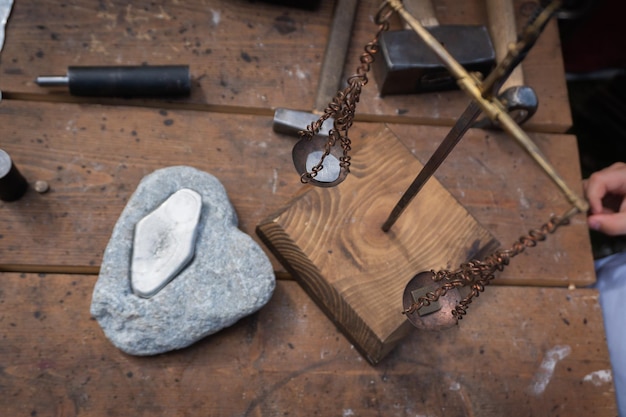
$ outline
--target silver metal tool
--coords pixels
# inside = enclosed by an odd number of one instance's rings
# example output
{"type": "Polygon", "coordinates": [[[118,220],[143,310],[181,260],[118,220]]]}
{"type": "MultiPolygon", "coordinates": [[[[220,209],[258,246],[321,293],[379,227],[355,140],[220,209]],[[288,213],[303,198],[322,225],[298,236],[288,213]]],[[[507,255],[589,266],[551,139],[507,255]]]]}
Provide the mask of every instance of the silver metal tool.
{"type": "MultiPolygon", "coordinates": [[[[451,90],[459,87],[456,81],[438,57],[414,31],[409,28],[404,30],[387,31],[380,36],[380,47],[373,64],[373,72],[380,95],[409,94],[451,90]]],[[[432,0],[403,0],[404,8],[421,23],[440,43],[444,44],[451,55],[469,72],[480,73],[485,78],[496,64],[493,44],[486,27],[479,25],[440,25],[435,10],[432,0]]]]}

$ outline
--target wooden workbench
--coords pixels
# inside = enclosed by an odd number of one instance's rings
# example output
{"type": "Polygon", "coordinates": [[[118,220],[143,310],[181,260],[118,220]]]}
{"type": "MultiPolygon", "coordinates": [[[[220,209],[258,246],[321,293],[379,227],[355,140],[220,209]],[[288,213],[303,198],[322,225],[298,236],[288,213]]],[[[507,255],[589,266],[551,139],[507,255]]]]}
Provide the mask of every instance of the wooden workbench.
{"type": "MultiPolygon", "coordinates": [[[[248,1],[167,3],[74,1],[46,5],[17,0],[8,24],[6,42],[0,58],[2,149],[6,149],[28,181],[46,180],[51,191],[40,195],[31,188],[21,200],[0,205],[0,411],[10,416],[189,415],[497,416],[556,415],[616,416],[617,412],[597,291],[585,288],[595,280],[589,239],[582,215],[535,248],[521,254],[473,304],[459,326],[439,333],[415,331],[375,367],[368,363],[271,255],[279,280],[273,299],[259,312],[185,350],[142,359],[125,355],[111,345],[89,313],[91,293],[112,227],[141,178],[156,169],[185,163],[213,174],[224,184],[238,215],[241,229],[256,239],[255,226],[305,189],[291,165],[292,138],[271,132],[274,107],[311,109],[334,5],[327,1],[314,12],[248,1]],[[61,90],[47,91],[33,84],[36,75],[63,74],[69,64],[191,64],[194,81],[192,96],[179,100],[78,99],[61,90]]],[[[472,129],[435,176],[504,246],[568,207],[560,193],[519,147],[503,133],[472,129]]],[[[379,98],[373,82],[365,88],[351,135],[355,152],[362,137],[386,125],[422,162],[429,157],[468,100],[459,92],[379,98]]],[[[552,23],[524,64],[526,78],[541,98],[540,110],[526,129],[570,185],[581,191],[575,138],[561,133],[571,124],[556,28],[552,23]]],[[[482,2],[435,1],[442,23],[486,23],[482,2]]],[[[361,2],[345,73],[352,73],[360,50],[373,34],[372,21],[378,2],[361,2]]],[[[529,2],[516,2],[520,22],[528,12],[529,2]]]]}
{"type": "MultiPolygon", "coordinates": [[[[323,2],[316,12],[239,0],[227,2],[153,3],[142,1],[130,4],[112,1],[93,2],[85,0],[71,3],[53,3],[43,7],[35,2],[16,2],[8,27],[5,46],[2,53],[0,87],[6,97],[43,99],[67,95],[61,91],[50,92],[34,84],[38,75],[63,75],[70,65],[190,64],[195,84],[191,98],[177,101],[202,110],[272,115],[272,108],[281,107],[305,110],[312,110],[333,9],[333,2],[323,2]]],[[[549,132],[565,132],[571,123],[557,29],[554,22],[547,29],[523,64],[526,80],[540,99],[539,111],[527,125],[528,129],[549,132]]],[[[380,98],[373,80],[363,93],[358,116],[359,120],[444,125],[450,125],[469,102],[461,91],[380,98]]],[[[376,29],[372,19],[379,7],[379,1],[362,1],[359,7],[344,73],[345,77],[354,73],[363,48],[374,36],[376,29]]],[[[441,24],[488,24],[484,4],[480,1],[437,0],[435,6],[441,24]]],[[[516,2],[518,27],[528,18],[534,3],[520,0],[516,2]]]]}

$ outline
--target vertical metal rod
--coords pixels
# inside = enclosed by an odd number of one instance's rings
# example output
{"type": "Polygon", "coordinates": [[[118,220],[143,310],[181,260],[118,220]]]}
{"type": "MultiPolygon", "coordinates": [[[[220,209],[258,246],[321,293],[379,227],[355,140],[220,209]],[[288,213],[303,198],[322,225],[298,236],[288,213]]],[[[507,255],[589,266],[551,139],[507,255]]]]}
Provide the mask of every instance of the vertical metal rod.
{"type": "Polygon", "coordinates": [[[435,151],[396,205],[382,227],[383,232],[388,232],[409,204],[422,188],[427,181],[434,173],[449,154],[458,143],[465,133],[470,127],[481,111],[480,107],[473,100],[435,151]]]}

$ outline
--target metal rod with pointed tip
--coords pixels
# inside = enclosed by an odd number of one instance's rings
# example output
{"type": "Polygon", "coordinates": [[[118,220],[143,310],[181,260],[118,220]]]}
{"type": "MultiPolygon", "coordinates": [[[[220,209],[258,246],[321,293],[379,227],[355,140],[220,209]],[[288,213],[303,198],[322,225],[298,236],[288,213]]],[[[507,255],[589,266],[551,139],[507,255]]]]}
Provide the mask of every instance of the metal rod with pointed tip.
{"type": "Polygon", "coordinates": [[[411,202],[458,143],[480,113],[480,107],[473,100],[460,117],[433,154],[413,181],[395,206],[382,227],[383,232],[388,232],[411,202]]]}

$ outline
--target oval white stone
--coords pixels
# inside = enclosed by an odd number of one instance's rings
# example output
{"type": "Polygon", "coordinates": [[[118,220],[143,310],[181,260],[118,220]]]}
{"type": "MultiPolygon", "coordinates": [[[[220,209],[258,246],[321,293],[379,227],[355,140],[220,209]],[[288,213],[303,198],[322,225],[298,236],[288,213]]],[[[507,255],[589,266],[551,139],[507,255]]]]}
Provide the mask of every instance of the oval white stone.
{"type": "Polygon", "coordinates": [[[177,275],[194,257],[197,232],[202,206],[201,195],[191,189],[183,188],[174,193],[155,210],[137,222],[134,235],[131,266],[131,288],[136,295],[147,298],[154,296],[177,275]]]}

